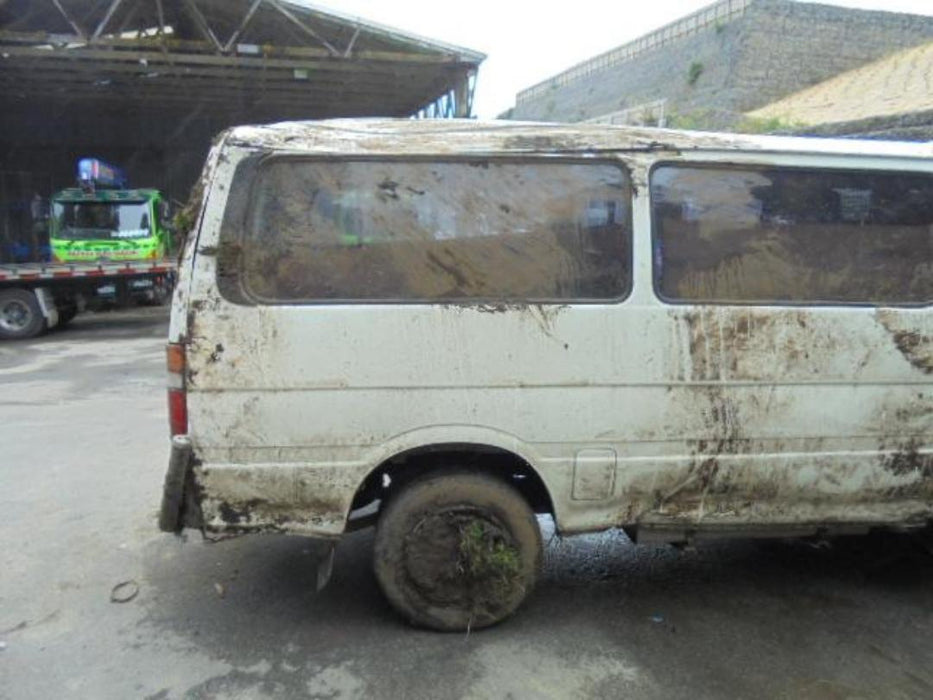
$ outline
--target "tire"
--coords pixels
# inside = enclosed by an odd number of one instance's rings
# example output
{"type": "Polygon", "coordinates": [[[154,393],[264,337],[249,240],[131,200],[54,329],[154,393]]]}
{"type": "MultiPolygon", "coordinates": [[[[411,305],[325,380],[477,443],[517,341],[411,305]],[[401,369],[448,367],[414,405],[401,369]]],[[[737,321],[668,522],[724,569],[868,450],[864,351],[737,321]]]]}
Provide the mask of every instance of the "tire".
{"type": "Polygon", "coordinates": [[[374,558],[375,575],[387,599],[396,610],[414,624],[441,631],[458,631],[483,628],[497,623],[511,615],[531,592],[537,579],[542,557],[541,534],[534,514],[522,496],[507,483],[488,475],[462,472],[445,472],[423,477],[409,484],[387,504],[380,516],[376,534],[374,558]]]}
{"type": "Polygon", "coordinates": [[[32,291],[20,289],[11,289],[0,292],[0,339],[25,339],[39,336],[45,329],[46,323],[37,298],[32,291]]]}

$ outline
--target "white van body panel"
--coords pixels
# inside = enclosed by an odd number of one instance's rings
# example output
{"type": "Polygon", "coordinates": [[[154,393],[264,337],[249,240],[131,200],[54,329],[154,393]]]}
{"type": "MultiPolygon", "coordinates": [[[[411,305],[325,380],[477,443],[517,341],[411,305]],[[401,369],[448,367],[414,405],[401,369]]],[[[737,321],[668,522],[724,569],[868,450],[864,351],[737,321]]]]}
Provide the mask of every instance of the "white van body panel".
{"type": "Polygon", "coordinates": [[[655,162],[723,162],[933,172],[930,146],[694,135],[606,128],[512,125],[334,122],[241,128],[229,132],[207,169],[209,185],[196,243],[187,248],[173,308],[171,341],[186,343],[189,434],[197,459],[194,470],[206,529],[272,529],[331,538],[343,533],[354,496],[367,476],[395,455],[435,445],[483,445],[512,453],[532,467],[546,486],[560,532],[585,532],[621,525],[685,531],[734,531],[839,524],[917,525],[933,517],[933,320],[929,308],[850,306],[750,306],[666,304],[653,288],[648,171],[655,162]],[[230,184],[240,160],[255,152],[356,155],[526,154],[543,158],[592,153],[617,160],[629,171],[635,188],[632,291],[623,302],[594,304],[236,304],[224,298],[217,287],[217,253],[230,184]]]}

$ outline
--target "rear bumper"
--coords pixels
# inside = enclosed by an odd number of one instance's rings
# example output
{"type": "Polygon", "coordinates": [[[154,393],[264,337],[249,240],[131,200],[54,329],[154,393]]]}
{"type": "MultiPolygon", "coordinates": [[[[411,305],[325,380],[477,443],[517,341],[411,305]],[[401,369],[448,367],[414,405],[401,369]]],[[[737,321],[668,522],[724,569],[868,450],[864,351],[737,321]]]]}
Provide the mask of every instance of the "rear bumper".
{"type": "Polygon", "coordinates": [[[162,500],[159,517],[159,528],[164,532],[178,533],[185,527],[201,527],[202,519],[199,501],[195,493],[196,487],[191,469],[193,465],[193,451],[190,439],[186,436],[176,436],[172,438],[170,461],[164,483],[162,500]]]}

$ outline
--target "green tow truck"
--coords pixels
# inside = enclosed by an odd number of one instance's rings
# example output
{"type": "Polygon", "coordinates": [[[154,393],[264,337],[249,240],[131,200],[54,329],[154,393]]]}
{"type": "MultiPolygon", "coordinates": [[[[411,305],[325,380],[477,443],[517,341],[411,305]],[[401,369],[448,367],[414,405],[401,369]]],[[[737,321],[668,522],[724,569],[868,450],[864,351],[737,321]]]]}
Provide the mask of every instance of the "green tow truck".
{"type": "MultiPolygon", "coordinates": [[[[78,161],[78,187],[66,189],[55,194],[51,199],[50,242],[52,261],[64,263],[83,262],[117,262],[162,260],[170,255],[172,244],[170,231],[167,227],[168,207],[157,189],[128,189],[126,178],[120,169],[94,158],[85,158],[78,161]]],[[[131,298],[162,304],[171,290],[154,285],[153,280],[143,279],[124,279],[125,284],[107,283],[98,288],[95,301],[123,305],[131,298]]]]}
{"type": "Polygon", "coordinates": [[[160,305],[170,298],[176,267],[173,256],[168,206],[157,189],[129,189],[121,170],[94,158],[85,158],[78,161],[78,187],[65,189],[52,196],[49,226],[51,262],[0,264],[0,339],[29,338],[57,325],[65,324],[83,309],[125,305],[132,301],[160,305]]]}
{"type": "Polygon", "coordinates": [[[158,190],[150,189],[104,190],[89,192],[76,188],[60,191],[52,197],[52,214],[50,222],[50,243],[53,262],[115,261],[159,259],[166,256],[170,247],[170,235],[162,223],[163,201],[158,190]]]}

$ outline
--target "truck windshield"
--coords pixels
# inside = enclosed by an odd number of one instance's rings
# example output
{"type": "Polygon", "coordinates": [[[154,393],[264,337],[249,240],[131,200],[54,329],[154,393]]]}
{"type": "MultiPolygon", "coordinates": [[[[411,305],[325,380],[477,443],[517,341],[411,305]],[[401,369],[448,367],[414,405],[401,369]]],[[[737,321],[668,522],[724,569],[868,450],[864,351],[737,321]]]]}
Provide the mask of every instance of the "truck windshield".
{"type": "Polygon", "coordinates": [[[55,202],[53,206],[53,215],[55,219],[55,237],[68,240],[111,239],[137,239],[152,236],[148,202],[55,202]]]}

